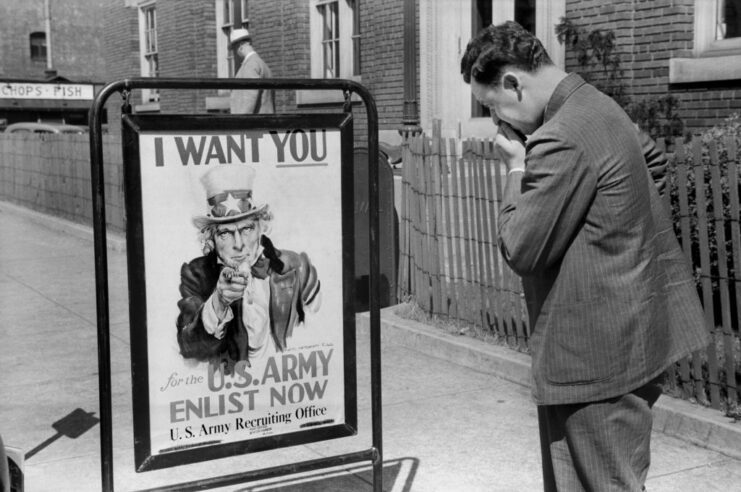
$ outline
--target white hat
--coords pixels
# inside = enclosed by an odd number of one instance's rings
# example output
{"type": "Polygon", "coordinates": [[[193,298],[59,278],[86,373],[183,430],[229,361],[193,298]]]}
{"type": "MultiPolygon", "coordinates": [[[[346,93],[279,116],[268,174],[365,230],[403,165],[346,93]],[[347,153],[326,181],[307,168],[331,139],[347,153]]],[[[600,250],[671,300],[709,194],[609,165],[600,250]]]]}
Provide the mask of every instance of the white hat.
{"type": "Polygon", "coordinates": [[[252,189],[256,172],[254,168],[249,166],[236,164],[224,165],[220,164],[206,172],[200,179],[206,191],[208,206],[208,213],[204,216],[193,217],[193,224],[200,229],[210,224],[217,223],[228,223],[237,221],[259,213],[267,209],[268,204],[254,205],[252,201],[252,189]]]}
{"type": "Polygon", "coordinates": [[[247,29],[242,28],[238,28],[232,30],[230,34],[230,44],[232,45],[240,41],[245,40],[250,40],[251,36],[247,29]]]}

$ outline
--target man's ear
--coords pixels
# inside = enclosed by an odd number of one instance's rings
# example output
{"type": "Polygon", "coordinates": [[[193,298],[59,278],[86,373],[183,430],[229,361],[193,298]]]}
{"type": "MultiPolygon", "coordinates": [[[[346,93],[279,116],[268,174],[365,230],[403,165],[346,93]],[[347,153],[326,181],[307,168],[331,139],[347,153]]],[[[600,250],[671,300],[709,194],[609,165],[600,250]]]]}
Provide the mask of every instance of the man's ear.
{"type": "Polygon", "coordinates": [[[521,85],[520,77],[514,72],[508,71],[503,74],[502,79],[502,88],[505,90],[510,90],[515,91],[520,102],[522,98],[521,85]]]}

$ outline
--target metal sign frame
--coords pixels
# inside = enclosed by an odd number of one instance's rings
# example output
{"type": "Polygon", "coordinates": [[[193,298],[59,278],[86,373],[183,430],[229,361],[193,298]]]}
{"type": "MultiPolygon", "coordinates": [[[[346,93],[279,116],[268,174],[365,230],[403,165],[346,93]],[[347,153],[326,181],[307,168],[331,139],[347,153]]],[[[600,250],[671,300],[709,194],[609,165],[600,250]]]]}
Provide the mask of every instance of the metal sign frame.
{"type": "MultiPolygon", "coordinates": [[[[341,90],[345,95],[347,111],[351,94],[355,93],[362,99],[367,111],[368,147],[370,157],[378,154],[378,117],[374,98],[366,88],[357,82],[341,79],[203,79],[181,78],[133,78],[113,82],[104,87],[97,95],[89,112],[92,196],[93,208],[99,379],[99,399],[101,423],[101,469],[102,491],[113,491],[112,406],[110,345],[110,330],[106,225],[102,132],[102,116],[105,103],[111,95],[117,92],[128,95],[133,89],[272,89],[341,90]]],[[[369,159],[368,171],[369,181],[369,217],[370,277],[369,288],[371,379],[372,448],[339,455],[171,485],[150,490],[201,490],[205,488],[230,485],[367,461],[373,465],[373,491],[382,491],[382,467],[383,463],[382,442],[381,359],[379,283],[380,276],[378,232],[379,228],[379,212],[378,168],[373,159],[369,159]]]]}

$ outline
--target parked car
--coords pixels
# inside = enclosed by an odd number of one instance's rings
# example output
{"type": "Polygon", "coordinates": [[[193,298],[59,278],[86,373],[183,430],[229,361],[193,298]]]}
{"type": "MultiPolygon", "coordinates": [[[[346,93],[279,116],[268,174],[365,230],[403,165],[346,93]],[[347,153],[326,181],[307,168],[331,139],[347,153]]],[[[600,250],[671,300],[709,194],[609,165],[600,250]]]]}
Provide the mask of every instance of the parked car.
{"type": "Polygon", "coordinates": [[[88,127],[59,123],[45,122],[19,122],[8,125],[4,131],[4,133],[24,133],[47,134],[49,133],[84,134],[88,133],[88,127]]]}

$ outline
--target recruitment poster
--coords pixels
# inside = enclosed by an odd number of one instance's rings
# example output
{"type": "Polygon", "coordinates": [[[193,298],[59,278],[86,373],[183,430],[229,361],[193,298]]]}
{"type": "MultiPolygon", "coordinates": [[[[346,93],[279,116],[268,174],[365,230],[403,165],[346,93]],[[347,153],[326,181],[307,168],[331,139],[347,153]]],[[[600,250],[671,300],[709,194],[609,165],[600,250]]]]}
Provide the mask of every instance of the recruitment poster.
{"type": "Polygon", "coordinates": [[[137,470],[142,471],[355,434],[356,430],[354,319],[352,312],[352,119],[346,114],[266,117],[126,116],[123,126],[127,216],[135,449],[137,470]]]}

